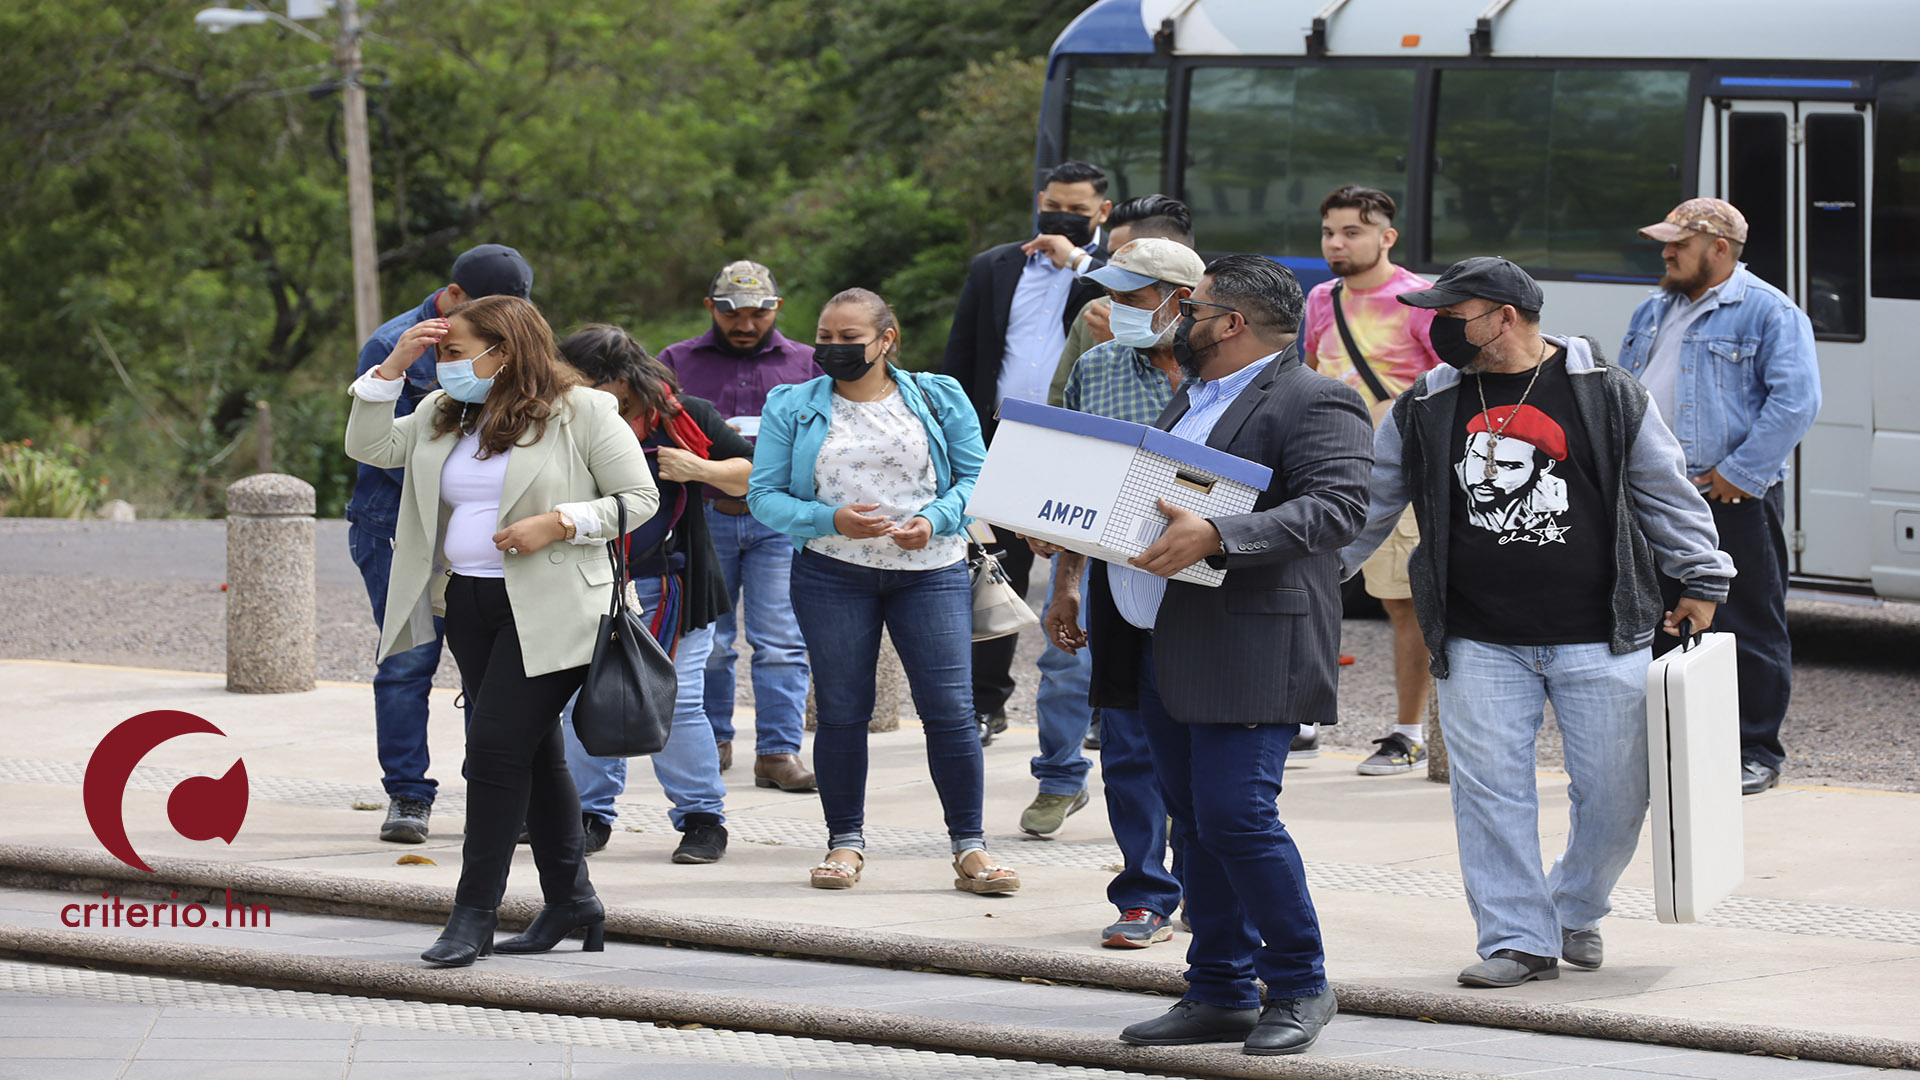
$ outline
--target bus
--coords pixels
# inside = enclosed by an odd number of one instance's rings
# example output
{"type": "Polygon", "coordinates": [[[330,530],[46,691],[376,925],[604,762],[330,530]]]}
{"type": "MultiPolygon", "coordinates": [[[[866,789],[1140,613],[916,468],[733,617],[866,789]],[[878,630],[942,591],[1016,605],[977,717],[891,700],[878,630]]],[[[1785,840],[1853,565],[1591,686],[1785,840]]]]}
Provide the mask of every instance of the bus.
{"type": "Polygon", "coordinates": [[[1912,0],[1098,0],[1061,33],[1051,51],[1037,141],[1036,177],[1061,160],[1091,160],[1108,170],[1114,199],[1161,191],[1188,202],[1203,251],[1263,252],[1291,268],[1308,288],[1329,273],[1319,253],[1319,200],[1342,183],[1385,189],[1401,207],[1395,260],[1430,276],[1465,256],[1504,255],[1541,280],[1551,329],[1594,336],[1614,355],[1633,309],[1658,283],[1660,248],[1635,232],[1693,195],[1721,196],[1741,208],[1751,225],[1744,261],[1806,310],[1816,334],[1825,403],[1794,458],[1786,492],[1791,583],[1796,593],[1833,599],[1920,601],[1920,2],[1912,0]]]}

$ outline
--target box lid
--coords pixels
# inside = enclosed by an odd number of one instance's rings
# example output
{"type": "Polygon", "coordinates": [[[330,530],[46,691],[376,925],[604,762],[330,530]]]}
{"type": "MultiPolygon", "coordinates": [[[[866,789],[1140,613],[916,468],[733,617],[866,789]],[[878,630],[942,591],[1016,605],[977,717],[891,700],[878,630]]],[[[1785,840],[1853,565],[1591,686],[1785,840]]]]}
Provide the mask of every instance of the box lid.
{"type": "Polygon", "coordinates": [[[997,415],[1002,422],[1022,423],[1135,447],[1263,492],[1272,481],[1272,469],[1211,447],[1182,438],[1152,427],[1088,413],[1078,412],[1008,397],[1001,405],[997,415]]]}

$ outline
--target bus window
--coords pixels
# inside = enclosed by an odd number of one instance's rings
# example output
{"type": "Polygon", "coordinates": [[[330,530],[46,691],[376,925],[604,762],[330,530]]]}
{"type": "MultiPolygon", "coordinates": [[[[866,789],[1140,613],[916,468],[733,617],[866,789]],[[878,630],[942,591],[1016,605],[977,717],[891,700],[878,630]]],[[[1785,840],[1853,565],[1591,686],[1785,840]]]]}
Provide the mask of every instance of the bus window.
{"type": "Polygon", "coordinates": [[[1819,339],[1856,340],[1864,339],[1864,299],[1865,243],[1863,206],[1865,199],[1865,116],[1861,113],[1814,112],[1804,118],[1805,193],[1803,206],[1807,272],[1807,293],[1804,306],[1819,339]]]}
{"type": "Polygon", "coordinates": [[[1115,201],[1160,191],[1166,111],[1166,69],[1077,66],[1071,76],[1066,138],[1068,150],[1065,160],[1084,160],[1100,166],[1110,176],[1107,197],[1115,201]]]}
{"type": "Polygon", "coordinates": [[[1920,259],[1913,254],[1920,249],[1920,64],[1888,64],[1881,69],[1875,119],[1872,293],[1879,298],[1920,299],[1920,259]]]}
{"type": "Polygon", "coordinates": [[[1735,112],[1727,119],[1727,200],[1740,208],[1749,225],[1749,237],[1741,257],[1752,273],[1790,295],[1796,291],[1789,270],[1790,215],[1788,139],[1790,122],[1786,113],[1769,111],[1735,112]]]}
{"type": "Polygon", "coordinates": [[[1637,236],[1637,228],[1660,219],[1684,197],[1681,162],[1685,159],[1688,74],[1682,71],[1582,70],[1447,70],[1440,77],[1431,215],[1433,261],[1446,264],[1474,255],[1502,255],[1530,268],[1657,279],[1662,270],[1659,247],[1637,236]]]}
{"type": "Polygon", "coordinates": [[[1415,75],[1411,69],[1317,68],[1204,68],[1193,71],[1188,105],[1188,160],[1181,191],[1194,212],[1197,239],[1203,249],[1256,252],[1279,256],[1319,255],[1319,205],[1324,196],[1345,183],[1381,188],[1398,201],[1404,200],[1406,157],[1411,139],[1415,75]]]}

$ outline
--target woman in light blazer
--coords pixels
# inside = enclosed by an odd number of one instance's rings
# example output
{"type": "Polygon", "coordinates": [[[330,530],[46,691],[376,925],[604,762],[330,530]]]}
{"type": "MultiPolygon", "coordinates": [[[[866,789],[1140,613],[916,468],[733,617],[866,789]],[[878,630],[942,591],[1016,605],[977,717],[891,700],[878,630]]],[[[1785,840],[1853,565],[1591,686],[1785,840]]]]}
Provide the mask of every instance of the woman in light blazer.
{"type": "Polygon", "coordinates": [[[911,375],[895,367],[900,337],[893,311],[877,294],[851,288],[831,298],[819,317],[814,358],[827,376],[773,389],[763,410],[747,501],[756,519],[794,538],[791,597],[812,661],[818,717],[814,764],[828,832],[828,856],[808,876],[813,887],[842,890],[858,883],[865,866],[864,817],[868,726],[874,707],[878,647],[883,624],[897,649],[923,724],[930,770],[950,834],[956,889],[985,894],[1012,892],[1021,886],[1017,872],[995,864],[984,848],[983,759],[971,698],[971,588],[965,550],[964,509],[986,454],[978,419],[961,386],[947,375],[911,375]]]}
{"type": "Polygon", "coordinates": [[[559,359],[550,327],[531,303],[508,295],[467,302],[406,331],[387,360],[355,381],[345,443],[348,456],[375,467],[406,469],[379,658],[429,639],[436,610],[445,610],[445,635],[473,706],[467,745],[468,813],[460,880],[447,928],[421,958],[436,964],[461,967],[490,952],[518,832],[527,827],[546,905],[524,935],[499,943],[500,952],[543,952],[575,929],[587,929],[587,949],[601,948],[604,913],[588,879],[583,852],[580,803],[566,761],[558,714],[583,682],[600,617],[611,607],[614,571],[604,544],[617,533],[617,499],[625,503],[629,529],[653,516],[659,497],[637,439],[610,394],[584,387],[559,359]],[[425,349],[437,347],[440,388],[397,422],[392,413],[405,370],[425,349]]]}

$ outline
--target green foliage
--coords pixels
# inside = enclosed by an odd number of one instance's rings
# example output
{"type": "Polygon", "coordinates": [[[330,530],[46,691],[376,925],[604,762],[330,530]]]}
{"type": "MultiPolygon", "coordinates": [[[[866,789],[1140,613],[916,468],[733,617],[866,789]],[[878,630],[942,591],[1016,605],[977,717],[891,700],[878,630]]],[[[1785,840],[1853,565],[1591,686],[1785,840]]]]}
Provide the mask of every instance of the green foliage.
{"type": "MultiPolygon", "coordinates": [[[[84,516],[92,504],[104,495],[106,484],[104,480],[90,479],[66,457],[35,448],[30,439],[15,443],[0,443],[0,517],[77,518],[84,516]]],[[[67,447],[67,455],[74,454],[73,448],[67,447]]]]}
{"type": "MultiPolygon", "coordinates": [[[[362,0],[384,312],[402,312],[445,283],[453,256],[476,242],[510,242],[536,267],[535,297],[559,332],[588,321],[617,321],[655,348],[706,328],[698,297],[719,264],[747,255],[773,265],[789,298],[782,329],[805,340],[821,302],[851,284],[877,288],[901,314],[911,363],[935,367],[968,256],[1023,230],[1030,210],[1031,146],[1048,43],[1090,0],[543,0],[535,5],[478,0],[362,0]]],[[[325,49],[274,25],[207,36],[191,23],[204,0],[121,0],[95,5],[17,0],[0,16],[0,321],[0,438],[71,438],[145,514],[217,514],[224,485],[253,467],[255,403],[273,403],[274,465],[315,483],[323,515],[340,512],[353,479],[339,442],[354,357],[337,74],[325,49]]]]}

